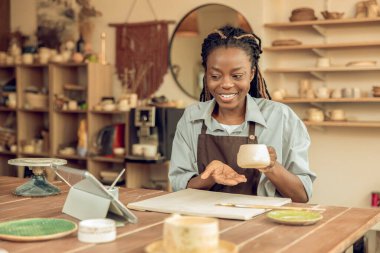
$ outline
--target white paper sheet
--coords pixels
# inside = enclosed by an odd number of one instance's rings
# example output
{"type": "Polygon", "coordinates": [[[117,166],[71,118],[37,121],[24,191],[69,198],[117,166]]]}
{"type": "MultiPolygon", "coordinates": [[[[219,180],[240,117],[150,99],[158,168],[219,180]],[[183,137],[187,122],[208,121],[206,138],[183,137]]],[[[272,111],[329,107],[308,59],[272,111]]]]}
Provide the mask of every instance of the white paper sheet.
{"type": "Polygon", "coordinates": [[[137,202],[130,203],[126,206],[131,209],[147,211],[151,211],[167,213],[176,213],[188,215],[223,218],[229,219],[246,220],[250,219],[255,216],[264,213],[264,209],[243,208],[231,207],[217,206],[216,203],[237,203],[242,204],[265,205],[280,206],[291,202],[291,199],[287,198],[264,197],[238,194],[234,194],[191,189],[186,189],[184,190],[152,198],[137,202]]]}

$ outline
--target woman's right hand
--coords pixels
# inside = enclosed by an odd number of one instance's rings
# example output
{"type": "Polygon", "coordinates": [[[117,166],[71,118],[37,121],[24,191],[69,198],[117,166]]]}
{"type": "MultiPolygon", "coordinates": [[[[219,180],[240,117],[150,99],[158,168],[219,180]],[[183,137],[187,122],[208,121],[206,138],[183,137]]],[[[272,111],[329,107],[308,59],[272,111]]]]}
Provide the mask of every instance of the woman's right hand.
{"type": "Polygon", "coordinates": [[[229,166],[217,160],[213,160],[206,168],[205,171],[201,174],[201,178],[205,180],[209,178],[210,177],[212,177],[215,182],[222,185],[233,186],[247,181],[245,175],[238,174],[238,173],[229,166]]]}

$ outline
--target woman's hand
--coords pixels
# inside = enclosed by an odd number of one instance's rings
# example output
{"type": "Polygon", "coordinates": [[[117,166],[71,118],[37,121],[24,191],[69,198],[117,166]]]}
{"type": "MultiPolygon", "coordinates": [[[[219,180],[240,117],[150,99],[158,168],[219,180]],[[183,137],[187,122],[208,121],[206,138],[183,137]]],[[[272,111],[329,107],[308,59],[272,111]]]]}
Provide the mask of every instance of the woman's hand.
{"type": "Polygon", "coordinates": [[[266,173],[271,171],[276,164],[277,160],[277,156],[276,152],[274,148],[270,146],[267,146],[270,157],[270,162],[269,166],[268,166],[264,168],[259,168],[258,170],[262,172],[262,173],[266,173]]]}
{"type": "Polygon", "coordinates": [[[205,171],[201,174],[201,178],[205,180],[211,176],[215,182],[222,185],[233,186],[243,182],[247,181],[245,175],[238,174],[238,173],[229,166],[217,160],[213,160],[206,168],[205,171]]]}

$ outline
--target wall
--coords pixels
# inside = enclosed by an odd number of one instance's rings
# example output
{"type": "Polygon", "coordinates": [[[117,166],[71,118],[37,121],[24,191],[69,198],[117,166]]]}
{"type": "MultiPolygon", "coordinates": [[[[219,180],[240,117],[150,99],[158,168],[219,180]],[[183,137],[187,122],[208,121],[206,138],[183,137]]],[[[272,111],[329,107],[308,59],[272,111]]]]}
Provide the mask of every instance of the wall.
{"type": "MultiPolygon", "coordinates": [[[[314,195],[310,202],[323,204],[353,206],[369,206],[370,192],[375,190],[380,191],[380,171],[378,159],[378,155],[380,148],[380,130],[363,128],[323,128],[319,129],[309,129],[312,140],[312,145],[310,151],[310,160],[311,168],[319,175],[314,185],[314,195]]],[[[306,1],[296,0],[292,1],[280,0],[217,0],[211,1],[191,0],[151,0],[152,5],[159,19],[173,20],[178,21],[193,8],[206,3],[221,3],[240,11],[247,19],[257,34],[263,37],[263,43],[269,46],[274,34],[270,31],[264,31],[263,22],[286,21],[292,8],[308,5],[320,10],[328,6],[329,10],[345,10],[348,17],[353,15],[355,0],[340,1],[336,0],[332,1],[310,0],[306,1]]],[[[103,31],[107,33],[107,58],[112,64],[114,61],[114,50],[115,38],[114,29],[109,27],[108,23],[126,22],[127,14],[133,2],[132,0],[91,0],[95,7],[103,12],[103,16],[96,20],[96,35],[103,31]]],[[[18,27],[24,32],[31,33],[35,28],[35,8],[34,1],[11,0],[11,29],[18,27]],[[24,12],[19,10],[29,10],[24,12]]],[[[196,102],[187,96],[179,89],[168,71],[163,84],[156,94],[164,94],[170,98],[181,98],[187,103],[196,102]]],[[[138,0],[129,21],[134,22],[154,19],[146,1],[138,0]]],[[[352,106],[354,112],[379,119],[379,110],[369,105],[352,106]]],[[[282,57],[281,63],[277,57],[269,55],[264,57],[262,65],[264,67],[275,64],[287,64],[288,57],[282,57]]],[[[268,81],[271,90],[277,86],[278,80],[285,80],[291,90],[297,85],[293,76],[288,80],[283,77],[277,79],[272,77],[268,81]]],[[[351,85],[361,85],[361,76],[346,79],[351,85]]],[[[100,42],[99,38],[94,38],[94,48],[98,51],[100,42]]],[[[378,83],[378,74],[370,77],[373,84],[378,83]]],[[[170,36],[174,28],[173,24],[170,28],[170,36]]],[[[301,59],[307,63],[309,57],[301,59]]],[[[285,31],[284,36],[288,35],[285,31]]]]}

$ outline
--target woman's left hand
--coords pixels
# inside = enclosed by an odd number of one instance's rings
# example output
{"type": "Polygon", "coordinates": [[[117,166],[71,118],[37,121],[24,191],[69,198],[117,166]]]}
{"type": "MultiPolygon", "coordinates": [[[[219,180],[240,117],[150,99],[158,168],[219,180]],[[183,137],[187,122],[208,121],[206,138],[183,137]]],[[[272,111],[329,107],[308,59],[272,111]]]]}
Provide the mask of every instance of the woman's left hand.
{"type": "Polygon", "coordinates": [[[272,171],[274,166],[276,165],[277,161],[277,155],[275,149],[271,146],[267,146],[270,157],[270,163],[267,167],[263,168],[262,168],[257,169],[263,173],[266,173],[272,171]]]}

